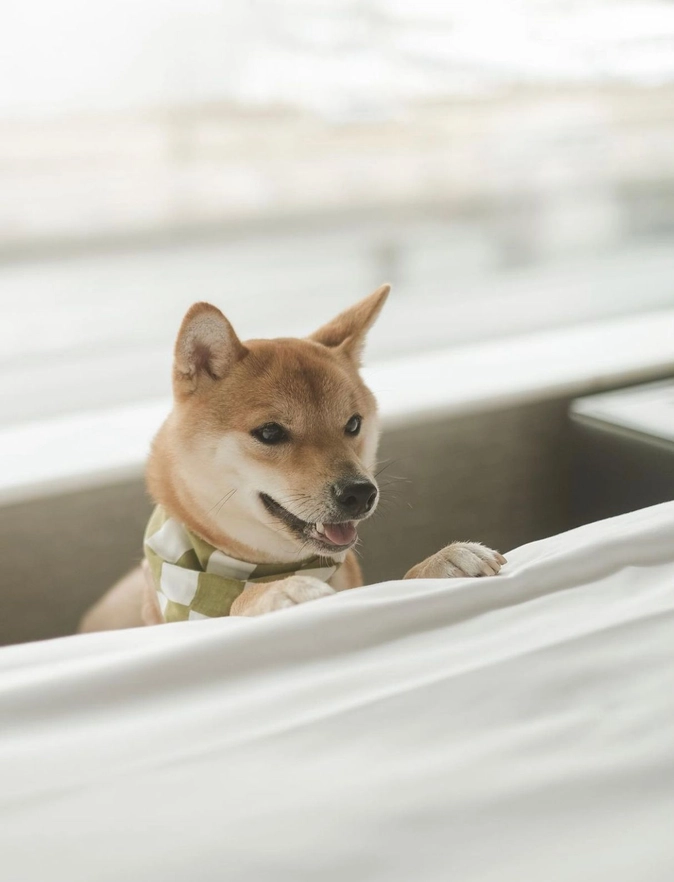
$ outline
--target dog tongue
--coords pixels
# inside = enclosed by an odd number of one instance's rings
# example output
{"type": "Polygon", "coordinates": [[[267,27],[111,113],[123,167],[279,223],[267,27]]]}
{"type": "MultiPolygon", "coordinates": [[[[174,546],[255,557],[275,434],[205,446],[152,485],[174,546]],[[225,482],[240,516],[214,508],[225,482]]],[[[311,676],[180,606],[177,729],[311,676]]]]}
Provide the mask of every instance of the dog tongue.
{"type": "Polygon", "coordinates": [[[357,531],[353,523],[348,522],[334,524],[324,523],[323,530],[325,537],[332,543],[336,545],[345,545],[350,543],[355,539],[357,531]]]}

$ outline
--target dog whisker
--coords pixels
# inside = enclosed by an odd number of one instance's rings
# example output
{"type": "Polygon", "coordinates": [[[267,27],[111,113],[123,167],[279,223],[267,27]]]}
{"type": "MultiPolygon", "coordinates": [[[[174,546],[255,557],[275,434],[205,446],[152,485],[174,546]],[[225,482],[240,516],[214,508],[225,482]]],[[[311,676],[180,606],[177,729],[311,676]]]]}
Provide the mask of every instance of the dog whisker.
{"type": "Polygon", "coordinates": [[[375,478],[387,469],[393,465],[405,459],[409,458],[409,454],[407,456],[389,460],[385,461],[381,468],[376,472],[374,476],[375,478]]]}
{"type": "Polygon", "coordinates": [[[236,492],[236,487],[234,489],[227,491],[215,504],[212,508],[208,510],[207,515],[210,515],[214,510],[214,509],[218,508],[217,515],[228,500],[229,501],[236,492]]]}

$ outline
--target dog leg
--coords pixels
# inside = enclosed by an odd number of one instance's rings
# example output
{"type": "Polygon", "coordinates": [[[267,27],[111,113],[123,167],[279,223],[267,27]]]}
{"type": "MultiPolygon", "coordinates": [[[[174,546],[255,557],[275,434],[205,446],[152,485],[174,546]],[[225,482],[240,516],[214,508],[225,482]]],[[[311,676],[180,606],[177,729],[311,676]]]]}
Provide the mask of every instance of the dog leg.
{"type": "Polygon", "coordinates": [[[453,578],[487,576],[497,575],[503,564],[507,562],[505,557],[498,552],[476,542],[456,542],[447,546],[409,570],[403,578],[453,578]]]}
{"type": "Polygon", "coordinates": [[[313,577],[298,574],[276,582],[258,584],[247,587],[231,606],[230,615],[247,616],[256,616],[335,594],[335,590],[325,583],[313,577]]]}
{"type": "Polygon", "coordinates": [[[143,613],[145,588],[145,581],[141,568],[137,567],[118,582],[93,606],[87,611],[80,621],[77,631],[81,633],[139,627],[145,624],[143,613]]]}

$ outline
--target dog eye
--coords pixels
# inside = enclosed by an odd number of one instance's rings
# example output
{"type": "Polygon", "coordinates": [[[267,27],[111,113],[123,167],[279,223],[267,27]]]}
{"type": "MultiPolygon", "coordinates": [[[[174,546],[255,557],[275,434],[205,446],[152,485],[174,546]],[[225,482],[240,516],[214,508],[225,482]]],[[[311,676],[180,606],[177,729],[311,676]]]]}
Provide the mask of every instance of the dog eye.
{"type": "Polygon", "coordinates": [[[361,427],[362,419],[360,415],[356,414],[350,418],[345,427],[345,433],[351,435],[357,435],[359,432],[361,427]]]}
{"type": "Polygon", "coordinates": [[[273,423],[267,423],[255,429],[250,433],[258,440],[267,445],[274,445],[287,440],[288,436],[286,431],[279,424],[273,423]]]}

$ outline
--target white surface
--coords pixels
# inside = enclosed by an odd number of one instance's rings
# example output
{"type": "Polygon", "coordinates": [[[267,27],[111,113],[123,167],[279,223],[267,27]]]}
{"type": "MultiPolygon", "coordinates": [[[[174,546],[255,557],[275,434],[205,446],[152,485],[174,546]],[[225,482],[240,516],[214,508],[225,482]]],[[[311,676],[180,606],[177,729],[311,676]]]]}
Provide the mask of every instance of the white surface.
{"type": "Polygon", "coordinates": [[[674,381],[665,381],[636,388],[586,397],[574,403],[571,410],[575,414],[606,422],[663,439],[674,441],[674,381]]]}
{"type": "Polygon", "coordinates": [[[413,97],[430,100],[450,93],[473,95],[515,82],[592,83],[623,81],[654,84],[671,81],[674,74],[672,51],[674,13],[666,0],[587,1],[579,7],[562,0],[540,4],[483,0],[469,4],[397,0],[388,3],[341,0],[312,4],[291,0],[230,4],[197,0],[163,3],[158,0],[135,0],[131,27],[127,7],[112,0],[98,0],[95,13],[89,4],[67,0],[56,6],[44,0],[9,5],[0,44],[4,76],[0,78],[0,114],[12,117],[80,113],[100,109],[160,107],[221,102],[246,105],[287,104],[339,114],[375,113],[393,109],[413,97]]]}
{"type": "Polygon", "coordinates": [[[49,641],[0,650],[0,849],[3,877],[14,882],[217,880],[441,882],[671,882],[674,872],[674,504],[664,504],[512,551],[502,575],[492,579],[387,583],[256,619],[224,619],[49,641]]]}
{"type": "MultiPolygon", "coordinates": [[[[411,209],[359,221],[355,211],[339,222],[317,218],[271,230],[245,233],[215,241],[39,261],[0,264],[0,426],[125,405],[170,394],[171,359],[176,332],[187,309],[198,298],[220,306],[243,339],[306,335],[389,278],[394,290],[368,339],[367,353],[370,364],[411,357],[421,353],[503,341],[510,337],[674,308],[674,252],[671,239],[652,240],[545,259],[542,255],[518,266],[504,266],[508,251],[487,217],[481,224],[444,221],[411,209]]],[[[542,234],[538,208],[534,231],[518,233],[528,244],[542,234]]],[[[557,230],[560,222],[549,216],[547,223],[557,230]]]]}
{"type": "MultiPolygon", "coordinates": [[[[674,370],[674,310],[670,310],[535,334],[402,358],[367,368],[363,374],[378,398],[384,428],[495,406],[500,407],[555,394],[581,394],[600,382],[618,385],[643,379],[654,371],[674,370]]],[[[22,500],[141,475],[151,439],[169,410],[170,402],[163,399],[106,410],[0,428],[0,462],[5,466],[0,474],[0,504],[22,500]]]]}

